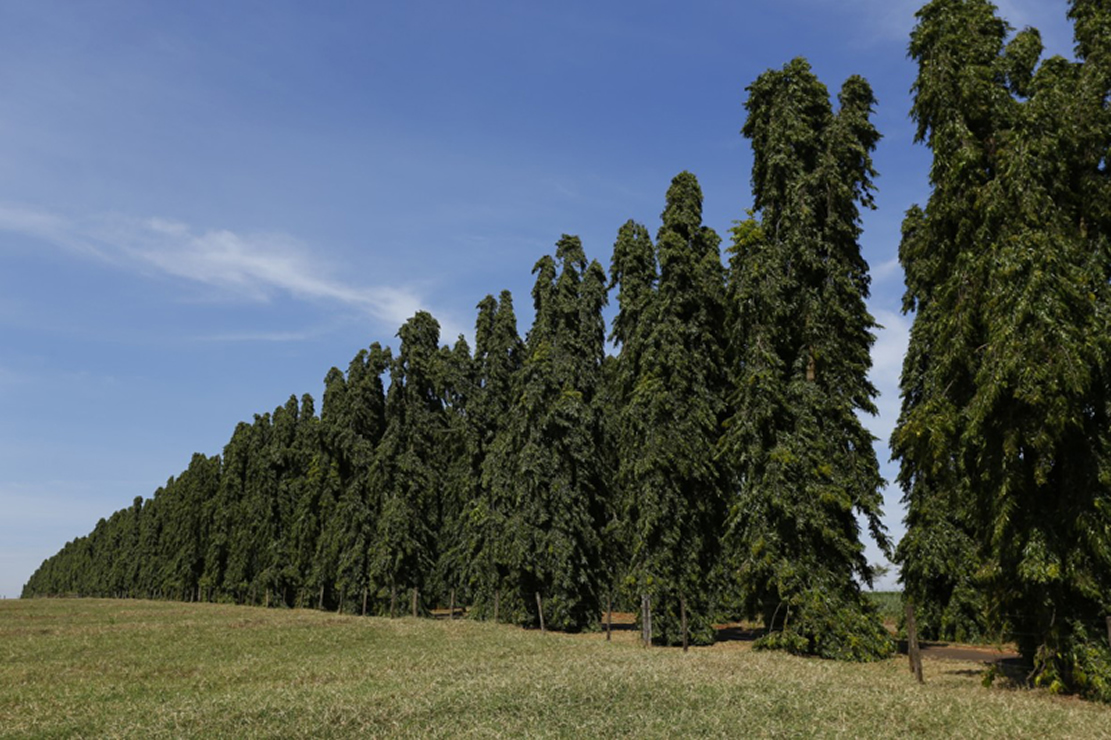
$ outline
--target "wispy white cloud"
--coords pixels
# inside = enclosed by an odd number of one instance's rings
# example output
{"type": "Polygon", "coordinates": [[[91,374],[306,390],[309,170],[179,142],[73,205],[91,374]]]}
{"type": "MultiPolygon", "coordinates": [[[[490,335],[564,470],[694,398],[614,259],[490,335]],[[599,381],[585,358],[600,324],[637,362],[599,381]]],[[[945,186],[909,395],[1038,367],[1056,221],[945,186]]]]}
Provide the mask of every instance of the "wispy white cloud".
{"type": "MultiPolygon", "coordinates": [[[[0,230],[22,234],[138,273],[170,277],[214,288],[229,296],[255,301],[266,301],[280,294],[303,300],[332,302],[361,310],[393,329],[428,305],[416,290],[403,286],[356,286],[336,277],[318,251],[287,235],[274,233],[243,234],[227,230],[197,230],[187,224],[159,218],[136,219],[115,217],[82,222],[40,209],[0,203],[0,230]]],[[[269,335],[271,341],[293,341],[293,333],[279,337],[269,335]]]]}
{"type": "MultiPolygon", "coordinates": [[[[860,25],[881,38],[909,41],[909,35],[915,25],[915,14],[924,4],[925,0],[799,0],[803,3],[827,7],[836,7],[859,19],[860,25]]],[[[1017,30],[1031,25],[1041,30],[1049,53],[1068,54],[1071,35],[1065,14],[1068,8],[1065,0],[992,0],[998,9],[998,14],[1017,30]]]]}

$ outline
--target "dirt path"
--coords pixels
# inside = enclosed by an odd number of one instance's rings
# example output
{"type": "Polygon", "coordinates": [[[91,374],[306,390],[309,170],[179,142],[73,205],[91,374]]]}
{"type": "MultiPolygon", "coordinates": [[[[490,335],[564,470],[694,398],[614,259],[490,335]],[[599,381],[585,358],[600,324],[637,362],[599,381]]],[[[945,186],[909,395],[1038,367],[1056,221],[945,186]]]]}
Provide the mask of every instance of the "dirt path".
{"type": "Polygon", "coordinates": [[[1018,661],[1020,657],[1017,652],[985,646],[976,646],[934,642],[936,643],[922,643],[920,647],[924,659],[971,662],[993,664],[1000,663],[1004,661],[1018,661]]]}

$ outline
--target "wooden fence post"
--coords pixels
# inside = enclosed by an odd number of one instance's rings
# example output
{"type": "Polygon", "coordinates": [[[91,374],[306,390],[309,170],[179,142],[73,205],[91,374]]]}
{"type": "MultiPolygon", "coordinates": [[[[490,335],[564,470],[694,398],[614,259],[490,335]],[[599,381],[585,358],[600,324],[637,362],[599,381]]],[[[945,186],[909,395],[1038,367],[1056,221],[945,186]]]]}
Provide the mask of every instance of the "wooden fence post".
{"type": "Polygon", "coordinates": [[[542,634],[546,632],[545,625],[543,609],[541,596],[539,592],[536,592],[535,596],[538,609],[539,620],[540,624],[540,629],[542,634]]]}
{"type": "Polygon", "coordinates": [[[924,683],[920,650],[917,636],[913,601],[908,598],[906,610],[906,624],[908,643],[908,655],[910,670],[915,676],[919,683],[924,683]]]}

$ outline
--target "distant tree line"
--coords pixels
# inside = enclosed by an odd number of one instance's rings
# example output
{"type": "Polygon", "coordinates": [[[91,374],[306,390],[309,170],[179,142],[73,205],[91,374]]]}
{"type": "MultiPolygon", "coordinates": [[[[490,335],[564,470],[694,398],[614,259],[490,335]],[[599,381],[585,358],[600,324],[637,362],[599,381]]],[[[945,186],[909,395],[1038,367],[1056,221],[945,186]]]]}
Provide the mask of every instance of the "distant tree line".
{"type": "Polygon", "coordinates": [[[874,96],[864,78],[846,80],[835,105],[804,59],[764,73],[749,87],[743,135],[752,143],[754,210],[735,226],[724,263],[718,234],[702,224],[702,193],[694,176],[684,171],[670,183],[656,236],[632,220],[618,230],[609,270],[588,259],[578,238],[566,235],[533,267],[535,322],[522,340],[508,291],[479,303],[473,352],[464,340],[441,347],[437,321],[422,311],[400,328],[398,353],[373,345],[342,371],[329,371],[320,416],[307,395],[237,428],[221,457],[195,456],[188,469],[147,500],[137,499],[41,565],[23,595],[71,594],[217,600],[386,614],[458,603],[480,618],[554,628],[589,629],[611,598],[641,613],[659,644],[710,643],[715,618],[758,617],[768,629],[759,646],[856,661],[885,657],[894,645],[860,588],[875,577],[861,542],[860,522],[897,564],[925,637],[1014,637],[1040,683],[1111,701],[1111,652],[1098,632],[1111,601],[1111,0],[1070,0],[1077,59],[1045,58],[1037,30],[1011,31],[988,0],[932,0],[919,11],[909,53],[919,66],[912,110],[918,137],[933,153],[928,204],[907,211],[900,254],[907,285],[903,310],[915,317],[902,376],[902,413],[891,441],[908,510],[907,533],[893,553],[880,518],[882,481],[871,437],[858,417],[875,412],[876,391],[867,378],[876,323],[865,307],[871,278],[860,252],[860,208],[873,208],[874,96]],[[618,305],[608,354],[602,309],[613,291],[618,305]]]}

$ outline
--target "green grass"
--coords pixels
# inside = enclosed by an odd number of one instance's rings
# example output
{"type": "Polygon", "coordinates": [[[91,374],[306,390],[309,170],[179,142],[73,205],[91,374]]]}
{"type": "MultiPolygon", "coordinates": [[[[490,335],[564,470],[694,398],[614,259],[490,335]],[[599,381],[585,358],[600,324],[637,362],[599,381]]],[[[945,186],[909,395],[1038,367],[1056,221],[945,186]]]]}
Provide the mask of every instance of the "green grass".
{"type": "Polygon", "coordinates": [[[391,620],[221,605],[95,600],[0,601],[0,737],[118,736],[534,736],[637,737],[710,736],[909,736],[1088,737],[1111,736],[1111,708],[1032,691],[980,686],[982,665],[928,661],[925,687],[914,684],[902,659],[867,665],[842,664],[753,651],[736,642],[690,651],[638,648],[632,632],[622,632],[608,645],[600,635],[567,636],[467,621],[391,620]]]}

